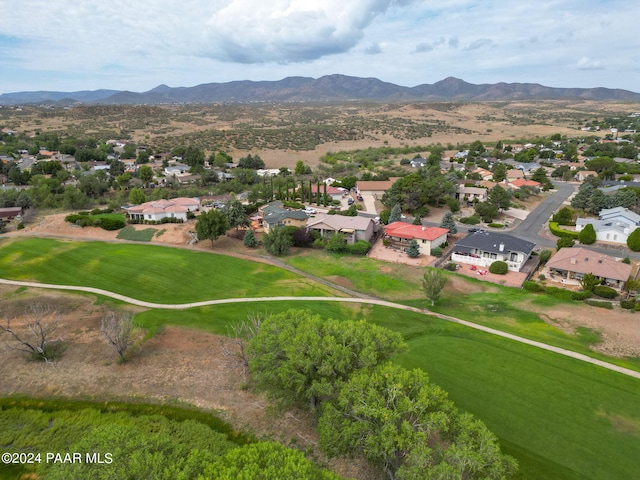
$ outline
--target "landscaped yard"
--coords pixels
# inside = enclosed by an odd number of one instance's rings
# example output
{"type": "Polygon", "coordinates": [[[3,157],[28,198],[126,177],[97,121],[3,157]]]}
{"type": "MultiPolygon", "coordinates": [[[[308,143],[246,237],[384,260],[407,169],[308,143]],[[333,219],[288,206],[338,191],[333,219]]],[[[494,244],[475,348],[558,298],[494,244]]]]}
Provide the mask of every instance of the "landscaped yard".
{"type": "Polygon", "coordinates": [[[141,300],[160,303],[188,303],[222,298],[281,296],[315,296],[340,295],[329,288],[278,267],[210,253],[149,245],[119,244],[96,242],[77,242],[30,238],[17,240],[5,240],[0,243],[0,274],[3,278],[56,284],[89,286],[115,292],[141,300]]]}

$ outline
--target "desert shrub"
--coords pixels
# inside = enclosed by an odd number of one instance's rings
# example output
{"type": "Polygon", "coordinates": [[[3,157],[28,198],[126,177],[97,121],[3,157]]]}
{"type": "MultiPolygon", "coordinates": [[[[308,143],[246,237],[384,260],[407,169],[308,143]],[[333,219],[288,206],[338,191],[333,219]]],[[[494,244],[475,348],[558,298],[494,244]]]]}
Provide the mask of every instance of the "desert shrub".
{"type": "Polygon", "coordinates": [[[613,310],[613,306],[611,302],[598,301],[592,300],[587,300],[585,303],[589,305],[610,310],[613,310]]]}
{"type": "Polygon", "coordinates": [[[71,223],[75,224],[77,221],[87,217],[85,215],[75,214],[70,214],[65,217],[65,221],[71,223]]]}
{"type": "Polygon", "coordinates": [[[545,281],[546,280],[546,276],[544,274],[540,274],[539,276],[539,280],[541,281],[545,281]]]}
{"type": "Polygon", "coordinates": [[[446,270],[451,271],[453,272],[457,270],[457,266],[456,264],[452,262],[448,262],[444,267],[446,270]]]}
{"type": "Polygon", "coordinates": [[[98,222],[94,219],[90,217],[81,217],[80,219],[75,222],[75,224],[81,227],[83,227],[96,226],[98,222]]]}
{"type": "Polygon", "coordinates": [[[534,292],[541,293],[546,291],[546,290],[545,286],[539,284],[539,283],[532,281],[524,281],[522,287],[523,289],[530,292],[534,292]]]}
{"type": "Polygon", "coordinates": [[[596,295],[603,298],[611,299],[615,298],[618,294],[616,290],[610,287],[602,285],[597,285],[599,286],[594,287],[593,292],[596,295]]]}
{"type": "Polygon", "coordinates": [[[506,262],[500,261],[495,261],[490,265],[489,270],[490,273],[503,275],[507,273],[508,271],[508,265],[506,262]]]}
{"type": "Polygon", "coordinates": [[[478,215],[473,215],[469,217],[464,217],[460,219],[460,222],[464,224],[476,225],[480,223],[480,219],[478,215]]]}
{"type": "Polygon", "coordinates": [[[635,300],[621,300],[620,303],[621,308],[631,310],[635,309],[634,308],[636,303],[635,300]]]}
{"type": "Polygon", "coordinates": [[[371,244],[364,240],[360,240],[351,245],[347,245],[347,252],[352,254],[361,255],[366,255],[371,248],[371,244]]]}
{"type": "Polygon", "coordinates": [[[21,222],[17,224],[17,230],[20,230],[25,228],[25,227],[24,223],[21,222]]]}

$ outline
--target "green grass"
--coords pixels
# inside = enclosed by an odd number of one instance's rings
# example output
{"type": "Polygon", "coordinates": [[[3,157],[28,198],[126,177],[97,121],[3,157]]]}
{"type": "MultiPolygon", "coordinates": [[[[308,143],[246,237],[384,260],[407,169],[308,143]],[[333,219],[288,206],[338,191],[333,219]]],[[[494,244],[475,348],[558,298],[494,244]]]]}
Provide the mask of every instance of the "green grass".
{"type": "Polygon", "coordinates": [[[336,294],[331,289],[283,269],[273,266],[210,253],[149,245],[119,244],[96,242],[69,242],[46,239],[29,238],[20,240],[0,242],[0,277],[10,279],[69,285],[79,285],[100,288],[150,302],[165,303],[187,303],[215,299],[242,297],[290,296],[324,296],[336,294]]]}
{"type": "MultiPolygon", "coordinates": [[[[264,302],[248,304],[222,305],[177,312],[150,310],[135,317],[143,326],[156,329],[168,324],[201,329],[214,333],[229,334],[228,326],[255,312],[277,313],[289,308],[309,309],[326,317],[341,318],[364,318],[401,333],[410,346],[409,351],[397,358],[397,362],[408,368],[420,368],[428,372],[432,381],[444,388],[459,407],[481,418],[499,438],[505,451],[517,458],[521,466],[517,479],[538,480],[622,479],[635,478],[640,470],[640,381],[592,365],[435,318],[384,307],[364,305],[351,306],[332,302],[264,302]]],[[[594,341],[590,334],[587,341],[594,341]]]]}
{"type": "Polygon", "coordinates": [[[289,257],[283,257],[283,261],[300,270],[330,280],[336,280],[340,283],[361,292],[365,292],[388,300],[409,299],[422,295],[421,288],[422,269],[405,265],[398,265],[358,256],[342,254],[333,254],[323,251],[308,251],[303,254],[289,257]]]}
{"type": "Polygon", "coordinates": [[[148,228],[141,230],[137,230],[132,226],[129,225],[120,230],[116,238],[126,240],[146,242],[150,242],[154,236],[157,232],[157,229],[153,228],[148,228]]]}

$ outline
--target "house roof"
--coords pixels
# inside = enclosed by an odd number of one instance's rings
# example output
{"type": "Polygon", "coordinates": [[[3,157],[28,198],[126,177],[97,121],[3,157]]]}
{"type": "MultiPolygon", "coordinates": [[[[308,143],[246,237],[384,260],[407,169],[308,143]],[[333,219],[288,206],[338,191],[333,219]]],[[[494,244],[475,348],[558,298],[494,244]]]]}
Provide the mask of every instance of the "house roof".
{"type": "Polygon", "coordinates": [[[459,185],[456,191],[460,194],[461,194],[487,195],[487,190],[486,188],[476,187],[470,187],[463,185],[459,185]]]}
{"type": "Polygon", "coordinates": [[[282,209],[278,210],[272,210],[265,214],[262,220],[270,225],[276,224],[287,218],[289,218],[302,221],[307,219],[308,215],[304,211],[300,210],[290,210],[282,209]]]}
{"type": "Polygon", "coordinates": [[[409,239],[420,239],[432,241],[438,239],[444,235],[448,234],[449,230],[444,228],[415,225],[402,222],[394,222],[384,227],[384,231],[387,235],[400,238],[409,239]]]}
{"type": "Polygon", "coordinates": [[[550,258],[547,264],[549,268],[585,274],[592,273],[599,277],[623,281],[626,281],[630,276],[632,269],[631,265],[617,261],[612,257],[580,247],[574,247],[570,248],[563,248],[550,258]]]}
{"type": "Polygon", "coordinates": [[[374,222],[373,218],[358,216],[352,216],[354,217],[339,215],[327,215],[323,216],[317,216],[307,222],[307,228],[324,228],[337,231],[348,229],[365,231],[369,228],[370,224],[374,222]]]}
{"type": "MultiPolygon", "coordinates": [[[[327,185],[326,190],[327,195],[335,195],[340,194],[340,195],[348,191],[346,190],[348,189],[337,187],[327,185]]],[[[311,188],[312,193],[317,193],[318,191],[318,185],[313,185],[312,183],[311,188]]],[[[324,194],[324,186],[320,186],[320,192],[324,194]]]]}
{"type": "Polygon", "coordinates": [[[622,207],[615,207],[608,209],[602,209],[599,214],[601,220],[609,220],[613,219],[620,220],[626,220],[630,223],[637,225],[640,225],[640,215],[637,214],[626,208],[622,207]]]}
{"type": "Polygon", "coordinates": [[[511,182],[510,180],[509,185],[515,186],[517,188],[521,188],[526,186],[528,187],[532,187],[539,188],[543,185],[541,183],[536,181],[523,179],[517,179],[512,181],[511,182]]]}
{"type": "Polygon", "coordinates": [[[483,231],[479,231],[473,233],[455,243],[455,250],[468,253],[475,248],[484,252],[498,253],[502,253],[506,251],[521,252],[529,256],[535,245],[535,244],[510,235],[483,231]]]}
{"type": "Polygon", "coordinates": [[[576,226],[584,227],[588,224],[592,224],[595,231],[601,233],[608,231],[614,231],[623,234],[628,235],[632,231],[631,228],[633,225],[627,222],[622,221],[618,220],[600,220],[589,218],[578,218],[576,221],[576,226]]]}

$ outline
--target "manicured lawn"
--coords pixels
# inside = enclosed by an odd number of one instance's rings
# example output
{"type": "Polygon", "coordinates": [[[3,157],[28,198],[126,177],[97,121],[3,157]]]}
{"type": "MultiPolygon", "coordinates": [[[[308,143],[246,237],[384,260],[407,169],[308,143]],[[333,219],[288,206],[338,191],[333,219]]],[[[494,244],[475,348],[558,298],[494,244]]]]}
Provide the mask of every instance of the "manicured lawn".
{"type": "Polygon", "coordinates": [[[422,269],[405,265],[392,264],[360,256],[341,254],[332,254],[322,251],[305,251],[296,256],[284,257],[282,260],[294,267],[317,276],[332,280],[361,292],[365,292],[388,300],[409,299],[422,297],[421,285],[422,269]]]}
{"type": "Polygon", "coordinates": [[[46,239],[29,238],[11,241],[7,240],[0,242],[0,277],[10,279],[69,285],[81,285],[105,289],[142,300],[160,303],[186,303],[214,299],[242,297],[290,296],[325,296],[334,294],[329,288],[277,267],[210,253],[149,245],[115,244],[96,242],[68,242],[46,239]]]}
{"type": "Polygon", "coordinates": [[[527,480],[600,479],[636,478],[640,468],[640,381],[568,358],[437,319],[399,310],[375,306],[351,306],[329,302],[261,302],[257,304],[223,305],[177,312],[151,310],[135,316],[143,325],[155,329],[161,325],[170,324],[203,329],[214,333],[227,334],[229,325],[255,312],[276,313],[289,308],[306,308],[332,318],[366,318],[380,325],[401,332],[411,348],[395,361],[409,368],[420,368],[429,373],[431,380],[444,388],[459,407],[480,417],[499,438],[505,451],[517,458],[521,465],[518,478],[527,480]]]}

